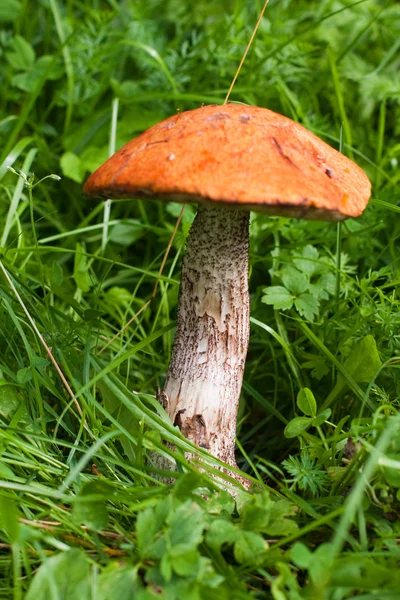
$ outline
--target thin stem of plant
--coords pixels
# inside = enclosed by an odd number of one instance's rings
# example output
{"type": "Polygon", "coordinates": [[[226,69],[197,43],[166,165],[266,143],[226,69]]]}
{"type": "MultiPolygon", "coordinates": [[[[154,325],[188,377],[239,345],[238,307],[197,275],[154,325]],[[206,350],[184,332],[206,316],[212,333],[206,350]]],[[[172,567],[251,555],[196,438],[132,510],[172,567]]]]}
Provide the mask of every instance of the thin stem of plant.
{"type": "MultiPolygon", "coordinates": [[[[112,102],[112,111],[110,132],[109,147],[109,156],[111,156],[115,153],[116,147],[116,141],[117,125],[119,105],[119,98],[114,98],[112,102]]],[[[109,224],[111,212],[111,200],[107,199],[104,204],[103,222],[102,243],[102,250],[104,253],[108,240],[108,234],[109,224]]]]}
{"type": "Polygon", "coordinates": [[[269,0],[266,0],[260,14],[253,31],[240,62],[231,84],[228,91],[223,104],[227,103],[233,88],[235,84],[241,69],[247,56],[249,50],[251,46],[260,24],[263,17],[266,9],[269,3],[269,0]]]}
{"type": "Polygon", "coordinates": [[[72,399],[80,416],[82,416],[82,410],[77,400],[73,391],[65,377],[61,369],[53,356],[51,348],[48,346],[36,325],[25,305],[2,262],[0,260],[0,267],[12,290],[26,315],[40,342],[45,349],[50,360],[53,364],[68,393],[72,399]]]}
{"type": "MultiPolygon", "coordinates": [[[[336,282],[335,291],[336,313],[339,309],[340,299],[341,273],[341,263],[342,241],[342,224],[340,221],[337,223],[336,238],[336,282]]],[[[340,129],[339,150],[342,154],[343,150],[343,123],[340,129]]]]}

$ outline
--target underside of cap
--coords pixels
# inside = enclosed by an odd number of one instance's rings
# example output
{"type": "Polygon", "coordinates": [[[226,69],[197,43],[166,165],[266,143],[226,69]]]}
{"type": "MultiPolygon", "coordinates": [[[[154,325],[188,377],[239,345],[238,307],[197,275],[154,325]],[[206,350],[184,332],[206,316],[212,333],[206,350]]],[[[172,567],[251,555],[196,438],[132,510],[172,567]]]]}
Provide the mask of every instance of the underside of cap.
{"type": "Polygon", "coordinates": [[[157,124],[124,146],[90,176],[83,189],[86,195],[115,199],[145,197],[182,202],[213,203],[277,215],[326,220],[336,220],[360,216],[367,204],[372,189],[364,171],[355,163],[331,147],[299,124],[267,109],[244,105],[229,104],[221,106],[209,106],[177,114],[157,124]]]}

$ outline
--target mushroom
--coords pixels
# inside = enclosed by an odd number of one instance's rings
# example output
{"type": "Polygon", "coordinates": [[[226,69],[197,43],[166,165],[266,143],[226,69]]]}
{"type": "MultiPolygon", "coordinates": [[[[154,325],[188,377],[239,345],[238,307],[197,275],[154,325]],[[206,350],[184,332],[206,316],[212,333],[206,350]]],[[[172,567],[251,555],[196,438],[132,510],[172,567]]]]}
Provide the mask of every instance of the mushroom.
{"type": "Polygon", "coordinates": [[[361,215],[370,197],[370,182],[361,168],[296,122],[267,109],[246,105],[229,104],[221,106],[208,106],[177,114],[155,125],[124,146],[91,175],[83,188],[86,195],[117,199],[143,197],[169,201],[198,203],[198,211],[186,243],[186,253],[183,259],[175,340],[162,397],[169,416],[187,438],[229,465],[236,467],[234,454],[237,412],[249,339],[249,301],[248,280],[249,216],[251,210],[290,217],[335,221],[361,215]]]}

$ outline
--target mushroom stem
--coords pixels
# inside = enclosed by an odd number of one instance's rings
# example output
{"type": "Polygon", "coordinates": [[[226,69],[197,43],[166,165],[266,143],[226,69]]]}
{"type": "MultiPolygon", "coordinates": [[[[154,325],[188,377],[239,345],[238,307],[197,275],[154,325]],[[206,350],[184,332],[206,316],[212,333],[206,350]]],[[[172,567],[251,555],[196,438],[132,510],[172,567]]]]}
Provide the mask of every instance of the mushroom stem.
{"type": "Polygon", "coordinates": [[[248,278],[249,228],[249,213],[234,209],[203,205],[199,209],[187,239],[186,252],[183,260],[178,309],[177,328],[163,395],[166,401],[168,413],[173,423],[179,426],[185,437],[226,463],[236,467],[235,454],[236,419],[249,338],[249,301],[248,278]]]}

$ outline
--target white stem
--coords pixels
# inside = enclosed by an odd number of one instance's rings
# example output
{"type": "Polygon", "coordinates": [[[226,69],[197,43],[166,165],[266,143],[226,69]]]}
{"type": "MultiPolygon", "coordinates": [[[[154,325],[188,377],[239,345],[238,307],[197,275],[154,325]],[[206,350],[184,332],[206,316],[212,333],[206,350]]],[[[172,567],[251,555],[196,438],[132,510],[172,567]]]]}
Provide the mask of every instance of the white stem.
{"type": "Polygon", "coordinates": [[[187,438],[228,464],[236,466],[234,454],[237,412],[248,345],[249,333],[248,253],[249,249],[249,212],[212,206],[200,206],[188,238],[185,256],[183,260],[178,312],[178,321],[173,350],[163,395],[169,416],[187,438]]]}

